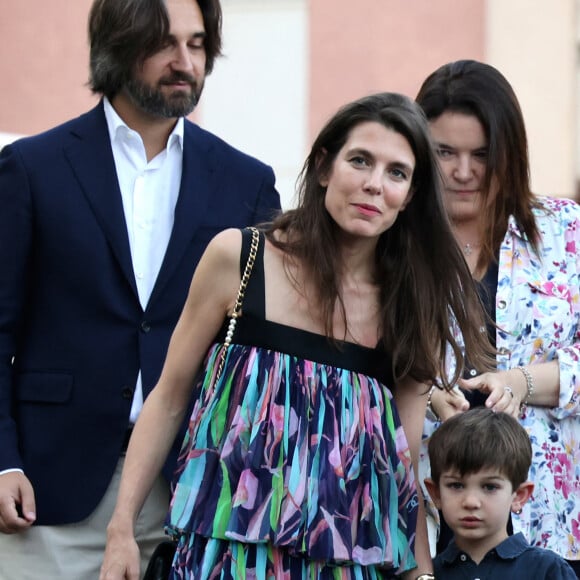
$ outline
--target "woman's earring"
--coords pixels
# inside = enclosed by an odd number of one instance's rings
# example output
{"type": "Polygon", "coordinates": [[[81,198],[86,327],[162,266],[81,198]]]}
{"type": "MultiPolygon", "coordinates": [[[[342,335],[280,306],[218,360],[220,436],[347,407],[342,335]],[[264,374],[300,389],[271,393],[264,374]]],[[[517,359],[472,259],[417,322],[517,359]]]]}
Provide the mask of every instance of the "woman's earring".
{"type": "Polygon", "coordinates": [[[520,515],[522,512],[523,511],[521,507],[520,508],[516,510],[512,509],[512,512],[517,515],[520,515]]]}

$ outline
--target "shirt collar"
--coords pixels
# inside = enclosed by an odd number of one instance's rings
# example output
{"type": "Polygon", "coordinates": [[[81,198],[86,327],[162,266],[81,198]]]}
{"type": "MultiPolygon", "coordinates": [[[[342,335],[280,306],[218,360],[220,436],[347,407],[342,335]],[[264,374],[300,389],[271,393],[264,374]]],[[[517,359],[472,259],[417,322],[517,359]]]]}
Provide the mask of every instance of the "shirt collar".
{"type": "MultiPolygon", "coordinates": [[[[126,124],[117,113],[107,97],[103,97],[104,112],[111,141],[112,142],[116,139],[131,133],[137,133],[126,124]]],[[[184,125],[184,119],[180,116],[174,128],[170,134],[167,143],[167,150],[176,142],[182,152],[183,151],[184,125]]]]}
{"type": "Polygon", "coordinates": [[[445,564],[451,564],[460,557],[462,553],[456,545],[454,540],[452,540],[445,549],[440,555],[441,561],[445,564]]]}
{"type": "MultiPolygon", "coordinates": [[[[522,533],[518,533],[510,536],[492,550],[502,560],[514,559],[530,547],[522,533]]],[[[441,559],[444,564],[452,564],[465,553],[456,546],[455,541],[451,541],[447,548],[441,554],[441,559]]]]}
{"type": "Polygon", "coordinates": [[[511,559],[515,558],[528,549],[529,545],[522,533],[517,533],[517,534],[510,536],[496,547],[495,549],[499,557],[503,559],[511,559]]]}

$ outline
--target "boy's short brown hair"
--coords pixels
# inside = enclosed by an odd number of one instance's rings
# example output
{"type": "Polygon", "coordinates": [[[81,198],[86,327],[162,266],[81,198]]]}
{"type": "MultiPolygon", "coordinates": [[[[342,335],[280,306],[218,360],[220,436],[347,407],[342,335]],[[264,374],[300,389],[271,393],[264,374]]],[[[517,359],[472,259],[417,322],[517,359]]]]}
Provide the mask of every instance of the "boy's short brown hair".
{"type": "Polygon", "coordinates": [[[438,485],[443,471],[456,470],[461,476],[477,472],[484,468],[497,468],[502,475],[509,479],[514,490],[527,480],[532,457],[532,450],[528,434],[515,418],[505,413],[497,413],[483,407],[473,409],[455,416],[444,422],[434,433],[429,440],[428,447],[432,480],[438,485]]]}

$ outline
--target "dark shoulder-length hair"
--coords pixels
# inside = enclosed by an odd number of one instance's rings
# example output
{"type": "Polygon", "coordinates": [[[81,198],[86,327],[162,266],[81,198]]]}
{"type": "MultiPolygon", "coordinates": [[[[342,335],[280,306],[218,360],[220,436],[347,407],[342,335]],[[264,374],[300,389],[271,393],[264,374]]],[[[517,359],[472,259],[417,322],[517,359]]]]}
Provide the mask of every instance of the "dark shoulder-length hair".
{"type": "Polygon", "coordinates": [[[488,150],[487,167],[483,192],[484,203],[482,227],[483,244],[478,266],[486,267],[493,261],[507,230],[509,216],[512,215],[537,251],[540,236],[532,210],[537,204],[530,187],[528,147],[524,120],[518,100],[509,82],[498,70],[487,64],[471,60],[462,60],[441,66],[426,79],[420,89],[416,99],[429,120],[434,120],[447,111],[475,116],[481,124],[486,136],[488,150]],[[490,194],[496,196],[488,203],[490,194]]]}
{"type": "MultiPolygon", "coordinates": [[[[120,90],[131,77],[135,67],[162,47],[169,33],[170,24],[165,0],[94,0],[90,13],[88,27],[90,46],[90,77],[89,84],[93,92],[103,94],[111,98],[120,90]]],[[[219,0],[192,0],[197,2],[202,13],[205,29],[206,75],[212,72],[215,60],[221,53],[221,38],[222,14],[219,0]]]]}
{"type": "Polygon", "coordinates": [[[470,273],[460,250],[454,240],[442,200],[440,175],[429,135],[427,121],[420,108],[410,98],[394,93],[381,93],[362,98],[343,107],[327,122],[316,139],[306,160],[298,182],[298,208],[286,212],[274,221],[267,233],[269,240],[299,262],[317,294],[318,304],[328,337],[333,337],[333,313],[338,302],[346,324],[346,315],[340,293],[340,263],[335,248],[339,230],[325,207],[326,188],[320,184],[321,176],[330,175],[335,160],[354,127],[366,122],[375,122],[400,134],[408,141],[415,157],[411,199],[392,226],[380,236],[376,249],[376,282],[380,290],[380,319],[378,323],[384,347],[392,356],[395,379],[401,380],[409,376],[422,382],[433,383],[439,378],[449,385],[457,379],[463,365],[463,357],[450,329],[450,316],[455,318],[462,332],[471,359],[485,367],[489,350],[487,338],[479,331],[483,324],[483,315],[470,273]],[[455,375],[448,384],[445,368],[445,354],[447,346],[451,346],[459,363],[455,375]],[[275,236],[276,230],[286,232],[284,236],[275,236]]]}

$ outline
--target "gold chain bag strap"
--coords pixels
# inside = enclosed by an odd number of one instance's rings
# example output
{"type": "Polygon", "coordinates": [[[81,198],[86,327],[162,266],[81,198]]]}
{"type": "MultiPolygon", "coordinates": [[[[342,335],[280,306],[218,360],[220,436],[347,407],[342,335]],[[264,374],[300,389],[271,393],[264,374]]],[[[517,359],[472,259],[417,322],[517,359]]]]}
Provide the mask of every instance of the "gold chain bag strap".
{"type": "Polygon", "coordinates": [[[249,254],[241,280],[233,310],[230,316],[230,320],[226,334],[217,371],[214,380],[214,385],[218,382],[224,367],[228,349],[231,344],[236,325],[237,319],[241,314],[241,310],[246,288],[255,262],[259,244],[259,231],[254,227],[248,228],[252,233],[252,239],[249,254]]]}
{"type": "MultiPolygon", "coordinates": [[[[216,385],[220,377],[224,367],[228,349],[232,341],[237,319],[241,314],[241,309],[246,288],[256,259],[259,243],[259,231],[255,228],[251,226],[252,237],[250,250],[238,291],[237,298],[230,316],[230,320],[219,362],[218,367],[213,384],[216,385]]],[[[157,546],[148,564],[143,580],[160,580],[168,578],[176,549],[177,542],[173,540],[165,540],[157,546]]]]}

